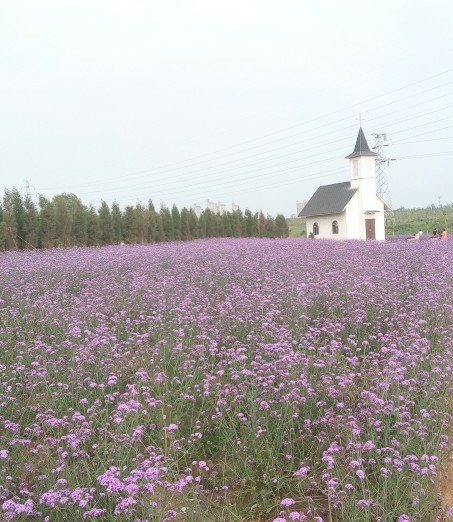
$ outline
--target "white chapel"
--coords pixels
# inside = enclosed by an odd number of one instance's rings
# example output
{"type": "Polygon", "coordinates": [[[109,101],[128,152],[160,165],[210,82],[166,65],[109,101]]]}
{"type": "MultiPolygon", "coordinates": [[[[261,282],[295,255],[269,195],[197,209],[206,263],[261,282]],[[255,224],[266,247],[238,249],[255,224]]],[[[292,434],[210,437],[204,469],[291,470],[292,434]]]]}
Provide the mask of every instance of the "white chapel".
{"type": "Polygon", "coordinates": [[[354,151],[345,158],[349,160],[350,168],[350,181],[321,186],[316,191],[300,212],[299,217],[306,217],[307,235],[311,233],[317,238],[332,239],[385,240],[384,211],[389,209],[387,204],[376,191],[375,166],[376,154],[370,150],[363,131],[360,127],[354,151]]]}

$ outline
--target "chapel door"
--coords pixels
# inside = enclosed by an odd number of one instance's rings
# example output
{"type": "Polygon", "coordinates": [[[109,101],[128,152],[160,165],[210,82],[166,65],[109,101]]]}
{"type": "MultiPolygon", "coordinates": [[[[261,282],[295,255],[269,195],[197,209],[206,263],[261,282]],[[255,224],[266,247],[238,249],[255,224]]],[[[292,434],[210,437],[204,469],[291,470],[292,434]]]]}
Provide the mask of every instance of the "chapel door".
{"type": "Polygon", "coordinates": [[[375,234],[375,219],[365,219],[366,233],[366,239],[369,240],[374,240],[376,239],[375,234]]]}

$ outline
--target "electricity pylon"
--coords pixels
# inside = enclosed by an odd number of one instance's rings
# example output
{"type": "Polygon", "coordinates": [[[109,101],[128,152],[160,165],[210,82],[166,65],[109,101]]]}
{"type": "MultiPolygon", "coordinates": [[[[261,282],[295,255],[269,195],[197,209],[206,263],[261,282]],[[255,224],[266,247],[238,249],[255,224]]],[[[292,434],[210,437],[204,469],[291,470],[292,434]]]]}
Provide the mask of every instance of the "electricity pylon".
{"type": "Polygon", "coordinates": [[[394,159],[385,157],[383,150],[384,147],[388,146],[387,141],[387,135],[384,133],[373,133],[375,140],[375,145],[373,148],[378,155],[375,160],[376,190],[388,206],[389,210],[386,213],[386,217],[391,220],[394,235],[395,219],[389,186],[385,168],[389,167],[390,161],[397,161],[394,159]]]}

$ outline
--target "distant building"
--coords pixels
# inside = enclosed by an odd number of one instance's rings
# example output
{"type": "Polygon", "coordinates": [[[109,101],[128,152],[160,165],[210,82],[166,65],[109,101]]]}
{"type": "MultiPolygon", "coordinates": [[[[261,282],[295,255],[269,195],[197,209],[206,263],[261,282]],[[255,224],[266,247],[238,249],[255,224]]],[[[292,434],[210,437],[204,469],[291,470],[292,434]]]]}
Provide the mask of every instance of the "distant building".
{"type": "Polygon", "coordinates": [[[216,214],[221,214],[221,215],[227,212],[227,208],[226,205],[220,202],[212,202],[208,200],[207,203],[207,209],[216,214]]]}
{"type": "Polygon", "coordinates": [[[224,204],[220,202],[218,202],[217,205],[217,212],[222,215],[223,213],[224,215],[227,211],[227,206],[224,204]]]}
{"type": "Polygon", "coordinates": [[[192,207],[192,209],[198,218],[201,216],[203,210],[202,207],[196,204],[195,203],[192,207]]]}
{"type": "Polygon", "coordinates": [[[214,213],[217,213],[217,203],[207,200],[206,209],[209,210],[214,213]]]}
{"type": "Polygon", "coordinates": [[[296,209],[297,209],[296,213],[297,217],[305,206],[307,202],[307,200],[305,199],[301,202],[302,201],[297,201],[296,204],[296,209]]]}
{"type": "Polygon", "coordinates": [[[377,155],[369,149],[365,136],[361,127],[360,128],[353,153],[346,157],[350,164],[350,181],[328,185],[320,186],[298,215],[306,218],[307,234],[311,233],[316,237],[334,239],[354,239],[385,240],[384,211],[390,209],[386,203],[376,191],[375,168],[375,159],[377,155]]]}
{"type": "MultiPolygon", "coordinates": [[[[207,209],[216,214],[222,215],[228,212],[227,205],[220,202],[214,202],[207,200],[206,210],[207,209]]],[[[201,206],[194,204],[192,207],[192,209],[199,218],[203,211],[201,206]]],[[[231,205],[232,212],[239,211],[240,207],[234,203],[231,205]]]]}

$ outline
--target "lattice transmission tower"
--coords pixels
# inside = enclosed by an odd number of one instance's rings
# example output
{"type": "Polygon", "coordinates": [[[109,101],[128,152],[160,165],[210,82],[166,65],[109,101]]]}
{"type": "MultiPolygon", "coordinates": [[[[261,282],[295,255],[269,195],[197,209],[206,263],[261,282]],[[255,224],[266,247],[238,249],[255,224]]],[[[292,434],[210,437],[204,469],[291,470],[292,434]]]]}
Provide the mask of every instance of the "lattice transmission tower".
{"type": "Polygon", "coordinates": [[[373,148],[378,155],[375,162],[376,186],[376,190],[388,206],[390,208],[386,213],[386,217],[391,221],[393,228],[393,234],[394,232],[395,220],[391,196],[386,171],[387,167],[389,166],[391,161],[397,161],[393,158],[387,158],[384,153],[384,147],[389,146],[387,142],[387,135],[384,133],[374,133],[372,134],[375,138],[375,145],[373,148]]]}
{"type": "Polygon", "coordinates": [[[26,179],[25,182],[25,192],[27,199],[33,199],[35,191],[35,187],[30,184],[30,180],[26,179]]]}

